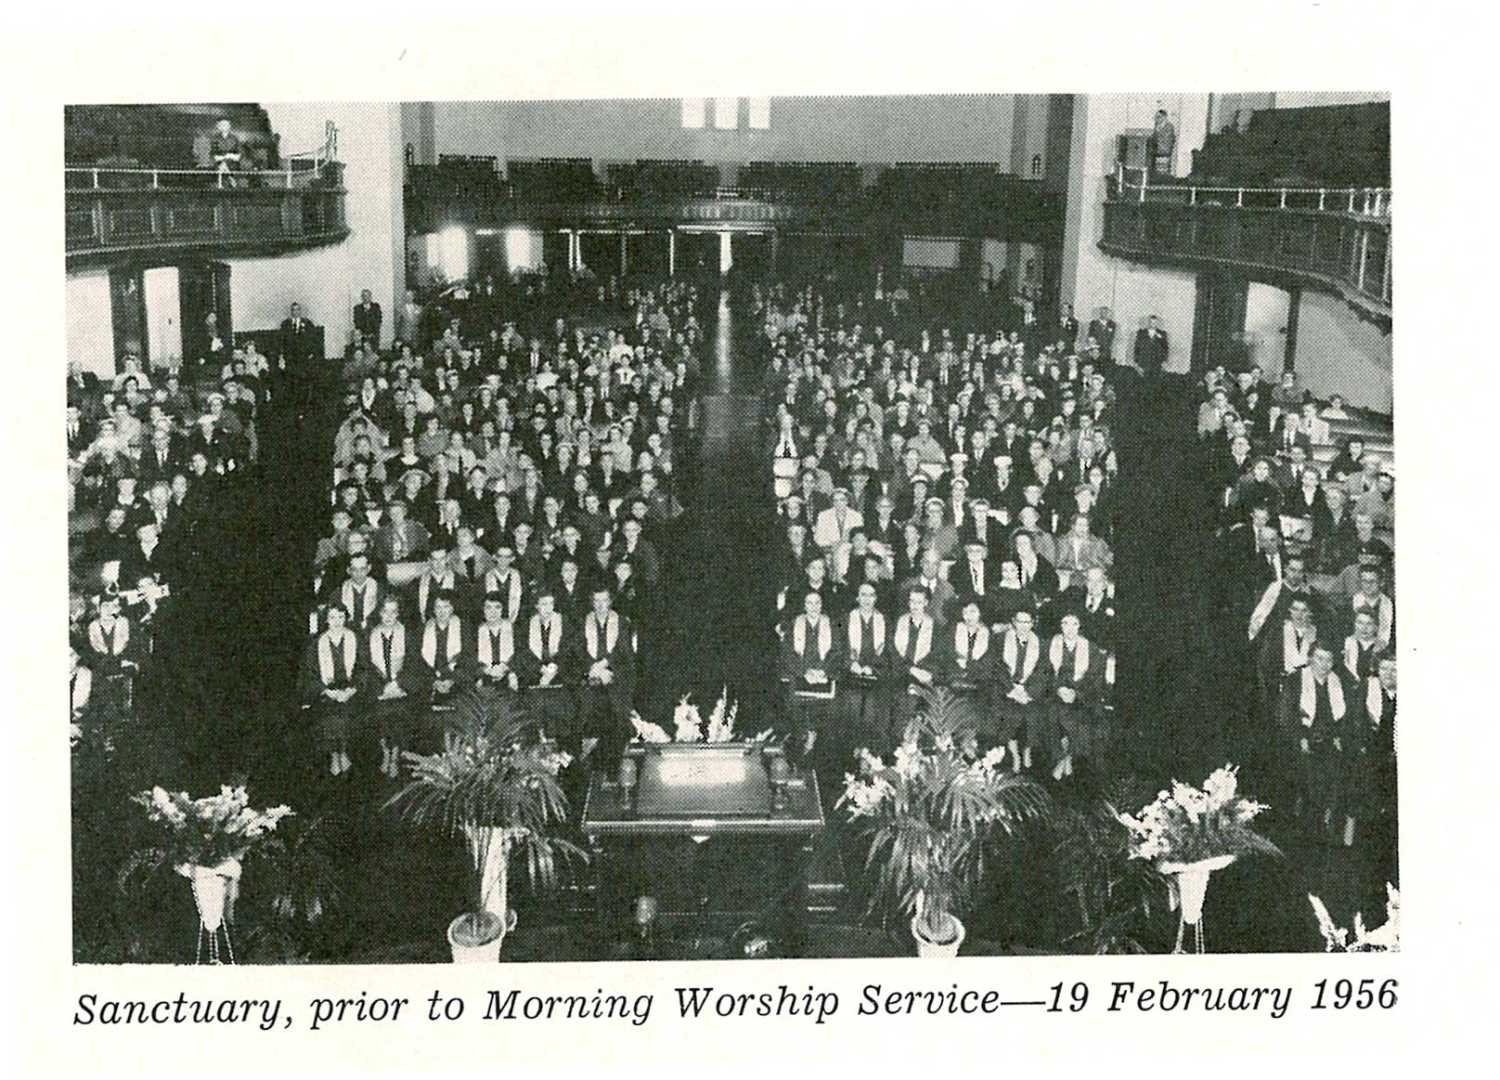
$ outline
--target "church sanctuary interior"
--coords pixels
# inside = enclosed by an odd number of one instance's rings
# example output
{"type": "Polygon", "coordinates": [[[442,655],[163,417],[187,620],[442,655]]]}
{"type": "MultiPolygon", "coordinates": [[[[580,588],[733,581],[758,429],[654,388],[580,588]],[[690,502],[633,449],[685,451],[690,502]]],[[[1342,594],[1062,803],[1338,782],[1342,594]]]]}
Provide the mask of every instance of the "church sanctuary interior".
{"type": "Polygon", "coordinates": [[[65,111],[67,430],[74,959],[92,963],[392,963],[1362,950],[1393,948],[1398,903],[1389,94],[1262,92],[69,106],[65,111]]]}

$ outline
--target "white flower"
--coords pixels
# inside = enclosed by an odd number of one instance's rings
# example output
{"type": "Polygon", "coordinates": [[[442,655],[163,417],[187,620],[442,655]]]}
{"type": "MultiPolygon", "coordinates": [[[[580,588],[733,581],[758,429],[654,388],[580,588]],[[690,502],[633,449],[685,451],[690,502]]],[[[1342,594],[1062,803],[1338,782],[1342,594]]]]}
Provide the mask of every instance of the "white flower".
{"type": "Polygon", "coordinates": [[[999,766],[1005,755],[1005,748],[1002,746],[996,746],[987,752],[981,760],[981,764],[987,771],[992,770],[999,766]]]}
{"type": "Polygon", "coordinates": [[[916,776],[920,770],[921,760],[920,753],[915,743],[908,742],[897,747],[894,754],[895,760],[894,769],[896,773],[904,779],[909,780],[916,776]]]}

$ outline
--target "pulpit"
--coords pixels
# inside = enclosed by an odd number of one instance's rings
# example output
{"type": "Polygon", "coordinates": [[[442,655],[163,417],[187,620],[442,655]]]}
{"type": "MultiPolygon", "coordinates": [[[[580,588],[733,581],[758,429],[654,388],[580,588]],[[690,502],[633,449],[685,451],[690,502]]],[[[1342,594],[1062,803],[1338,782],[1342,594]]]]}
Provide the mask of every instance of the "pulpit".
{"type": "Polygon", "coordinates": [[[615,774],[595,773],[590,780],[580,826],[592,852],[594,909],[601,922],[625,918],[636,895],[658,896],[663,914],[699,916],[733,913],[778,915],[795,937],[807,908],[809,875],[824,820],[817,779],[811,770],[791,768],[781,748],[758,742],[634,744],[627,748],[615,774]]]}

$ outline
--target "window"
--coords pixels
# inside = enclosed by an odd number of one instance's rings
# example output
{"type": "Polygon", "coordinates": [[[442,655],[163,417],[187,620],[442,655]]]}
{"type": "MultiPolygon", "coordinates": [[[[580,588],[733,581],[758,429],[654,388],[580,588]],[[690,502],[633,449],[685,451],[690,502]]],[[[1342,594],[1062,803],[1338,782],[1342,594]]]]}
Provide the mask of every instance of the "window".
{"type": "Polygon", "coordinates": [[[714,102],[714,112],[715,128],[721,130],[734,130],[738,129],[739,97],[715,97],[714,102]]]}
{"type": "Polygon", "coordinates": [[[768,130],[770,123],[770,98],[766,97],[748,98],[748,125],[751,130],[768,130]]]}
{"type": "Polygon", "coordinates": [[[700,129],[704,127],[706,115],[706,98],[683,98],[681,104],[681,126],[685,129],[700,129]]]}
{"type": "Polygon", "coordinates": [[[1043,160],[1042,155],[1037,154],[1032,157],[1030,169],[1032,178],[1040,178],[1043,173],[1043,160]]]}

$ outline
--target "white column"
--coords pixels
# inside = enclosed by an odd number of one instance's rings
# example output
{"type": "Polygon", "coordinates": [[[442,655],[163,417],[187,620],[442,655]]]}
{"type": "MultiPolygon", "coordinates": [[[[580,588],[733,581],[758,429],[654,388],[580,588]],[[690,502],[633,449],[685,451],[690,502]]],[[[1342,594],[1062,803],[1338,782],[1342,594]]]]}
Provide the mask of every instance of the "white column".
{"type": "Polygon", "coordinates": [[[727,274],[732,267],[733,260],[732,253],[732,234],[728,231],[719,232],[720,241],[719,268],[721,274],[727,274]]]}
{"type": "Polygon", "coordinates": [[[669,277],[675,276],[675,229],[668,229],[668,269],[669,277]]]}

